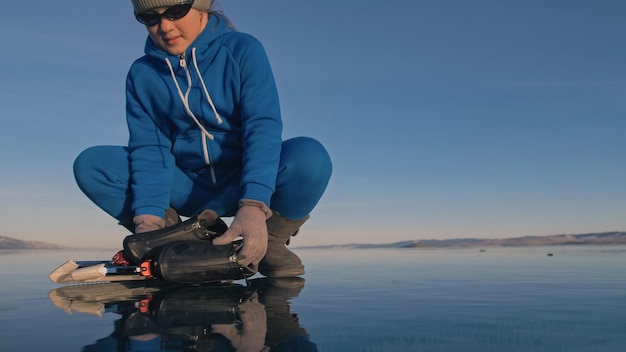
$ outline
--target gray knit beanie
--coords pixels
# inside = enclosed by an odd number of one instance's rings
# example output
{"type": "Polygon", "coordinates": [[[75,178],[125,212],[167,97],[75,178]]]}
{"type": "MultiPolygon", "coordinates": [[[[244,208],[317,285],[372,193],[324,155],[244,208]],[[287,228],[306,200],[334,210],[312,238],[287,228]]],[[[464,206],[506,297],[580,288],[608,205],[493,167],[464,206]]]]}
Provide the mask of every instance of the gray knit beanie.
{"type": "MultiPolygon", "coordinates": [[[[152,9],[163,7],[168,7],[180,4],[183,0],[131,0],[134,8],[134,13],[142,13],[152,9]]],[[[211,8],[212,0],[195,0],[193,4],[192,8],[202,11],[207,11],[211,8]]]]}

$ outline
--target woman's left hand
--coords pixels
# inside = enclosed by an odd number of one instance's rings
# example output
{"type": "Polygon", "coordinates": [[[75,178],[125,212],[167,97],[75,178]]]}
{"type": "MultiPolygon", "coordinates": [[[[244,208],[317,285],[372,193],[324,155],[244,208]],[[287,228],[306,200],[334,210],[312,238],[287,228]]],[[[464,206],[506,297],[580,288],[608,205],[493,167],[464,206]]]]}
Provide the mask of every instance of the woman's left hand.
{"type": "Polygon", "coordinates": [[[213,240],[213,244],[218,245],[225,245],[230,243],[239,237],[243,237],[243,245],[239,255],[239,264],[243,266],[247,266],[255,272],[258,270],[258,264],[265,255],[267,250],[268,238],[266,219],[270,217],[272,213],[269,209],[263,202],[252,200],[241,200],[240,207],[232,223],[226,232],[213,240]]]}

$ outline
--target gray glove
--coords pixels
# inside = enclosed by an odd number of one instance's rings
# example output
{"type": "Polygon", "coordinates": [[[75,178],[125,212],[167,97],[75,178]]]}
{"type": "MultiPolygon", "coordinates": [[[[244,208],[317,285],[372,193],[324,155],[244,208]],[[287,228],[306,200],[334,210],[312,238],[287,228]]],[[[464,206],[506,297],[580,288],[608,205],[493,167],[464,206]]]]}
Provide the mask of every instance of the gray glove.
{"type": "Polygon", "coordinates": [[[225,245],[230,243],[239,237],[243,237],[243,246],[239,254],[239,264],[248,267],[256,272],[258,269],[258,264],[265,255],[268,243],[268,234],[266,220],[272,216],[272,211],[268,208],[266,204],[260,201],[248,199],[242,199],[239,203],[239,209],[232,223],[227,231],[222,235],[213,240],[213,244],[218,245],[225,245]]]}
{"type": "Polygon", "coordinates": [[[144,214],[133,217],[133,221],[135,225],[135,233],[140,233],[158,230],[165,228],[165,219],[154,215],[148,214],[144,214]]]}

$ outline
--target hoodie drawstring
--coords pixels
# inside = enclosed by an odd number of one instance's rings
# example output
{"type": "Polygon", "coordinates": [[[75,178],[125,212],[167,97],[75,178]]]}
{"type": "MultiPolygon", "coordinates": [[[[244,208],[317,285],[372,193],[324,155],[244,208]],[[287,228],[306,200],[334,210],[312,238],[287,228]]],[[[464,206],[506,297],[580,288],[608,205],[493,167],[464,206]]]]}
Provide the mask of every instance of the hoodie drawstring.
{"type": "Polygon", "coordinates": [[[199,69],[196,57],[196,49],[194,46],[192,49],[192,60],[194,64],[194,68],[195,68],[204,91],[207,101],[211,107],[215,115],[218,124],[221,124],[223,122],[221,117],[217,111],[213,102],[207,89],[203,78],[199,69]]]}

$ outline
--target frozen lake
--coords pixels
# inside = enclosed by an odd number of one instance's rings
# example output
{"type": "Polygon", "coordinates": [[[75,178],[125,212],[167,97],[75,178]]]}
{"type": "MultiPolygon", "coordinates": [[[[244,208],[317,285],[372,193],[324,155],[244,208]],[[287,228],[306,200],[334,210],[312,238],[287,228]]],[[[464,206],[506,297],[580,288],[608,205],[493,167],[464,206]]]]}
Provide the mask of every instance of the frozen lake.
{"type": "Polygon", "coordinates": [[[266,280],[255,276],[247,288],[244,282],[229,286],[156,289],[125,288],[108,295],[97,285],[68,289],[48,281],[47,274],[67,259],[90,260],[109,258],[114,251],[0,251],[0,351],[218,351],[239,350],[308,351],[621,351],[626,344],[626,246],[555,246],[472,249],[295,249],[306,264],[305,280],[266,280]]]}

